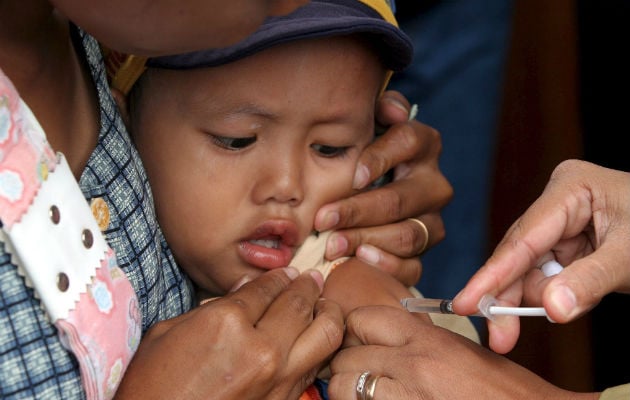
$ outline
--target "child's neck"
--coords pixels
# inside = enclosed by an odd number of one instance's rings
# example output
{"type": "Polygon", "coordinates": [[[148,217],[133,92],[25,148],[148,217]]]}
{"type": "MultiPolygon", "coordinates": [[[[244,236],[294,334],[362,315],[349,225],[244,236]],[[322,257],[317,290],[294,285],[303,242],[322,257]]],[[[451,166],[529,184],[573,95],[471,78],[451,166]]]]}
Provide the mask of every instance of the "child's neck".
{"type": "Polygon", "coordinates": [[[99,120],[97,96],[88,68],[78,57],[70,38],[68,21],[51,7],[48,1],[34,0],[7,0],[0,3],[0,66],[16,87],[22,98],[31,109],[44,129],[53,148],[64,153],[77,179],[94,147],[97,137],[99,120]]]}

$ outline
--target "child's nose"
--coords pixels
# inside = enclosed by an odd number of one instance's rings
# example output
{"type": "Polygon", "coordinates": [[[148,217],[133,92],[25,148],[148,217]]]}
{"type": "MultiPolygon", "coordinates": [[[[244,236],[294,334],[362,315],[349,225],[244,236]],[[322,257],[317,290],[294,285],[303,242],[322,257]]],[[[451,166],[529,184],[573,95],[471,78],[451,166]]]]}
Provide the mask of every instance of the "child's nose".
{"type": "Polygon", "coordinates": [[[258,181],[255,186],[254,195],[255,202],[259,203],[263,203],[272,201],[280,203],[287,203],[292,206],[296,206],[300,204],[304,197],[303,166],[298,157],[287,157],[280,159],[276,158],[265,166],[261,166],[258,175],[258,181]]]}

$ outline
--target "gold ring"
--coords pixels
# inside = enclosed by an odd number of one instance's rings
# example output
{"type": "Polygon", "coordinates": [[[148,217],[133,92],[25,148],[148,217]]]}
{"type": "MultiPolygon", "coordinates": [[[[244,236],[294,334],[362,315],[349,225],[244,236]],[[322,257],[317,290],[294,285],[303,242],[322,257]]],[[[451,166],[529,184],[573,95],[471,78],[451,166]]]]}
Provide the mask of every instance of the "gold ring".
{"type": "Polygon", "coordinates": [[[366,382],[367,380],[371,375],[369,371],[364,371],[359,377],[356,386],[356,396],[357,400],[365,400],[366,392],[365,393],[366,386],[366,382]]]}
{"type": "Polygon", "coordinates": [[[365,394],[363,398],[363,400],[373,400],[377,381],[380,377],[380,375],[370,375],[367,379],[365,385],[365,394]]]}
{"type": "Polygon", "coordinates": [[[422,231],[423,231],[425,236],[425,240],[419,251],[419,255],[420,254],[427,248],[429,241],[429,232],[426,226],[423,222],[418,219],[414,218],[408,218],[408,220],[415,222],[420,226],[422,231]]]}

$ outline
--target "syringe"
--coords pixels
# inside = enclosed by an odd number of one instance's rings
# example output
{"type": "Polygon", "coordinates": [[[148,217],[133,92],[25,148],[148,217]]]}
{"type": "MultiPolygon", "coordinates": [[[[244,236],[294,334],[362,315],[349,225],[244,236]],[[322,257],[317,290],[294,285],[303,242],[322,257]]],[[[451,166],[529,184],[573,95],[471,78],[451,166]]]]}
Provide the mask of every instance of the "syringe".
{"type": "MultiPolygon", "coordinates": [[[[488,318],[500,315],[533,316],[547,316],[545,309],[542,307],[505,307],[496,305],[496,301],[492,296],[486,295],[481,300],[479,306],[479,312],[471,316],[484,316],[488,318]]],[[[409,311],[414,312],[451,314],[455,314],[452,308],[452,300],[444,299],[414,298],[403,298],[400,303],[409,311]]]]}
{"type": "MultiPolygon", "coordinates": [[[[481,316],[491,319],[495,316],[502,315],[527,316],[544,316],[549,319],[548,315],[543,307],[512,307],[498,306],[495,298],[490,295],[484,295],[481,299],[478,305],[479,312],[470,316],[481,316]]],[[[446,299],[416,298],[405,298],[400,301],[404,308],[411,312],[437,313],[446,314],[455,314],[452,307],[452,300],[446,299]]],[[[564,268],[556,260],[551,260],[544,263],[541,268],[545,276],[549,277],[557,274],[564,268]]]]}

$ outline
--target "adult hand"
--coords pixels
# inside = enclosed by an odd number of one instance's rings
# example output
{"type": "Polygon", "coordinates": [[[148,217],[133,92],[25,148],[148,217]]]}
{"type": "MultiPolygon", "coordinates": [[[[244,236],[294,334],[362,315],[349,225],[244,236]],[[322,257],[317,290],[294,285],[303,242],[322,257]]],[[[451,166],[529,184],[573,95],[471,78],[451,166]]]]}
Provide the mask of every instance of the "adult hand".
{"type": "Polygon", "coordinates": [[[357,398],[357,382],[363,372],[368,371],[374,376],[380,376],[376,382],[372,398],[379,400],[423,400],[446,399],[454,400],[493,399],[596,399],[596,394],[574,393],[555,387],[530,371],[502,356],[492,352],[465,337],[419,319],[418,315],[396,308],[385,306],[372,306],[355,309],[347,319],[346,348],[337,353],[330,365],[332,374],[328,389],[331,400],[353,400],[357,398]]]}
{"type": "MultiPolygon", "coordinates": [[[[567,160],[556,167],[543,193],[511,227],[490,258],[455,298],[453,305],[458,314],[467,315],[476,311],[479,300],[486,293],[493,295],[500,304],[516,306],[522,303],[544,306],[550,318],[559,323],[569,322],[596,306],[606,294],[613,292],[630,293],[630,174],[601,167],[584,161],[567,160]],[[546,277],[538,268],[550,256],[566,267],[558,275],[546,277]]],[[[501,317],[489,322],[490,347],[501,354],[512,349],[519,336],[519,322],[517,317],[501,317]]]]}
{"type": "Polygon", "coordinates": [[[125,374],[115,399],[181,399],[278,399],[297,398],[314,379],[321,366],[341,344],[343,333],[343,317],[337,303],[319,299],[324,280],[318,271],[298,275],[296,269],[288,268],[283,270],[272,270],[225,296],[206,303],[179,317],[158,323],[147,332],[125,374]]]}
{"type": "Polygon", "coordinates": [[[383,126],[390,126],[388,130],[364,150],[357,165],[354,185],[355,189],[362,189],[394,167],[394,181],[376,189],[363,192],[346,199],[323,206],[316,215],[315,228],[321,231],[332,229],[337,230],[328,240],[326,258],[331,260],[344,255],[354,255],[369,264],[385,270],[406,285],[414,285],[421,275],[421,265],[418,256],[420,252],[444,239],[445,232],[440,210],[452,199],[453,189],[439,169],[438,159],[442,149],[441,137],[438,131],[415,120],[408,121],[410,105],[399,92],[389,91],[382,96],[377,109],[377,119],[383,126]],[[406,218],[416,218],[422,221],[427,228],[428,234],[418,223],[406,218]]]}

